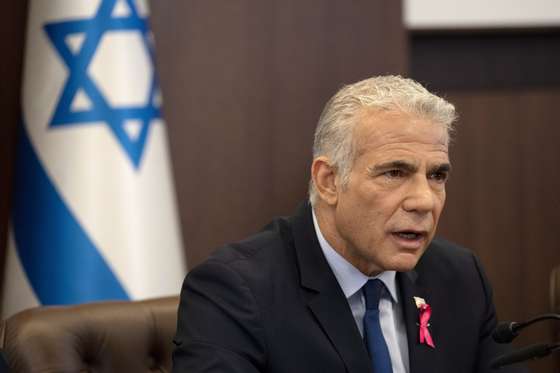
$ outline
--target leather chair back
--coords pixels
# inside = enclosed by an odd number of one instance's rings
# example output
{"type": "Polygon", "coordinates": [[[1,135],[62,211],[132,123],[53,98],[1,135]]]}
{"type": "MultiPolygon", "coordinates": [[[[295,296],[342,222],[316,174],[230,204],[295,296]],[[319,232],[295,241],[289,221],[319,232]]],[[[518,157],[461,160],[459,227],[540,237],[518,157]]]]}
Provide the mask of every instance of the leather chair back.
{"type": "MultiPolygon", "coordinates": [[[[560,314],[560,265],[552,270],[550,278],[550,300],[551,312],[555,313],[560,314]]],[[[552,324],[553,331],[552,340],[554,342],[560,342],[560,322],[556,322],[552,324]]],[[[560,354],[557,353],[555,357],[556,361],[556,371],[560,372],[560,354]]]]}
{"type": "Polygon", "coordinates": [[[560,313],[560,266],[557,266],[552,270],[550,280],[550,298],[551,308],[552,312],[556,313],[560,313]]]}
{"type": "Polygon", "coordinates": [[[4,321],[0,333],[0,343],[13,373],[34,372],[171,372],[172,339],[175,332],[178,296],[141,301],[125,302],[102,302],[71,306],[38,307],[20,312],[4,321]]]}

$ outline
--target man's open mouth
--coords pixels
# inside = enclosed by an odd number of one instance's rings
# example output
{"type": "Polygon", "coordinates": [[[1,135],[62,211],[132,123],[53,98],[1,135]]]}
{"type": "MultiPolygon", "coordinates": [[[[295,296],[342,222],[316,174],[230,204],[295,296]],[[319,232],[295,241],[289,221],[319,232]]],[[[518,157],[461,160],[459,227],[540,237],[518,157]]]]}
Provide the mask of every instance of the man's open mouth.
{"type": "Polygon", "coordinates": [[[405,231],[399,231],[391,233],[399,238],[407,240],[417,240],[422,239],[424,238],[426,234],[425,232],[421,232],[404,230],[405,231]]]}

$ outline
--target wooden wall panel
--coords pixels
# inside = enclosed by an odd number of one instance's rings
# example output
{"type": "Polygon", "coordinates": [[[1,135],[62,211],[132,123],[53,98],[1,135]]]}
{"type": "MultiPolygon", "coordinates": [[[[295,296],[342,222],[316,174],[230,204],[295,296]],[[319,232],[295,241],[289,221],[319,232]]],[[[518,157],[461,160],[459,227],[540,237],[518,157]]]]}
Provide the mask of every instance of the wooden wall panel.
{"type": "Polygon", "coordinates": [[[522,192],[520,183],[521,167],[519,148],[520,144],[519,107],[515,96],[511,94],[480,93],[472,94],[449,94],[448,99],[455,103],[460,113],[461,117],[451,155],[454,170],[450,181],[446,211],[440,229],[442,234],[475,250],[490,273],[496,294],[496,300],[500,309],[515,310],[516,314],[508,317],[521,318],[524,307],[518,307],[516,297],[512,297],[511,284],[517,282],[522,252],[521,230],[512,228],[520,225],[522,212],[518,203],[522,192]]]}
{"type": "MultiPolygon", "coordinates": [[[[460,116],[456,139],[451,155],[455,167],[448,190],[448,201],[440,229],[441,234],[472,247],[482,259],[492,283],[499,316],[504,320],[524,320],[549,311],[548,291],[550,270],[560,263],[560,245],[553,234],[560,228],[560,174],[554,171],[560,161],[560,150],[557,143],[560,138],[557,109],[560,105],[560,71],[557,67],[560,60],[560,28],[524,30],[474,30],[411,33],[410,52],[411,75],[449,98],[457,106],[460,116]]],[[[545,342],[550,338],[550,324],[542,324],[525,331],[516,341],[517,345],[545,342]]],[[[560,371],[552,357],[528,364],[532,372],[549,373],[560,371]]]]}
{"type": "Polygon", "coordinates": [[[322,107],[328,98],[343,84],[381,73],[402,73],[406,71],[407,41],[401,18],[400,2],[363,0],[348,2],[322,0],[212,1],[152,1],[152,23],[158,54],[158,65],[164,96],[164,112],[168,124],[184,238],[189,266],[196,265],[223,243],[240,238],[259,229],[275,215],[292,213],[298,203],[306,197],[313,131],[322,107]]]}
{"type": "MultiPolygon", "coordinates": [[[[560,231],[560,174],[557,170],[560,163],[560,128],[558,124],[558,107],[560,107],[560,88],[549,91],[537,91],[527,92],[522,95],[520,104],[528,109],[523,110],[519,120],[521,124],[522,152],[522,177],[520,181],[524,190],[522,202],[523,219],[521,228],[524,256],[524,266],[519,276],[528,310],[531,316],[537,313],[550,312],[549,293],[549,278],[552,268],[560,264],[560,243],[555,234],[560,231]]],[[[541,341],[550,339],[551,322],[527,331],[526,341],[541,341]]],[[[545,371],[544,367],[552,366],[553,359],[549,358],[540,365],[535,365],[534,371],[545,371]]],[[[556,365],[556,372],[560,371],[560,366],[556,365]]]]}
{"type": "Polygon", "coordinates": [[[0,284],[4,271],[4,255],[11,202],[13,166],[15,153],[16,133],[20,118],[20,104],[21,78],[27,1],[6,2],[0,15],[0,35],[2,35],[2,55],[0,59],[0,76],[2,80],[0,87],[0,100],[2,112],[2,122],[0,126],[0,284]]]}
{"type": "MultiPolygon", "coordinates": [[[[560,263],[560,243],[554,234],[560,227],[560,174],[556,170],[560,160],[559,140],[560,134],[557,118],[557,108],[560,104],[560,89],[495,90],[493,91],[449,91],[446,96],[457,105],[461,117],[451,155],[454,169],[448,192],[447,208],[440,227],[440,233],[450,239],[467,245],[476,251],[484,264],[494,288],[497,309],[501,320],[524,320],[541,313],[549,312],[548,288],[550,270],[560,263]]],[[[543,324],[526,330],[516,342],[518,346],[533,343],[547,342],[550,337],[550,325],[543,324]]],[[[531,372],[554,372],[553,358],[530,363],[531,372]]]]}

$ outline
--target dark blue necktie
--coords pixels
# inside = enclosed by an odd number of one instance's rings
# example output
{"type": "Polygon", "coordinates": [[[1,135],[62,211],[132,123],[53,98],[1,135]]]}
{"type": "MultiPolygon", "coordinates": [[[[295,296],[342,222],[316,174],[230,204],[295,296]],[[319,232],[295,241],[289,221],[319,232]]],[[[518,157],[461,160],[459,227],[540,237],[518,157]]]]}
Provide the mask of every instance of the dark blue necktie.
{"type": "Polygon", "coordinates": [[[364,339],[372,361],[373,373],[392,373],[392,366],[389,351],[382,332],[379,315],[379,302],[385,288],[384,283],[378,279],[368,280],[362,289],[364,294],[366,306],[366,310],[364,318],[364,339]]]}

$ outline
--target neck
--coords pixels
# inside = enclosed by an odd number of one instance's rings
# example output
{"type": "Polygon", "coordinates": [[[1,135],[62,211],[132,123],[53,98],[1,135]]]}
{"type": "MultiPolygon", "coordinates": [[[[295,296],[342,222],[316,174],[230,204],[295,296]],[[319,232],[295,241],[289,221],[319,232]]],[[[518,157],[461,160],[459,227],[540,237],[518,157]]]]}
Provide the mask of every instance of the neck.
{"type": "Polygon", "coordinates": [[[337,228],[335,216],[335,208],[321,203],[316,203],[313,209],[322,235],[332,248],[340,255],[366,276],[373,277],[384,271],[376,265],[371,263],[365,258],[355,255],[357,251],[352,249],[351,244],[340,235],[337,228]]]}

